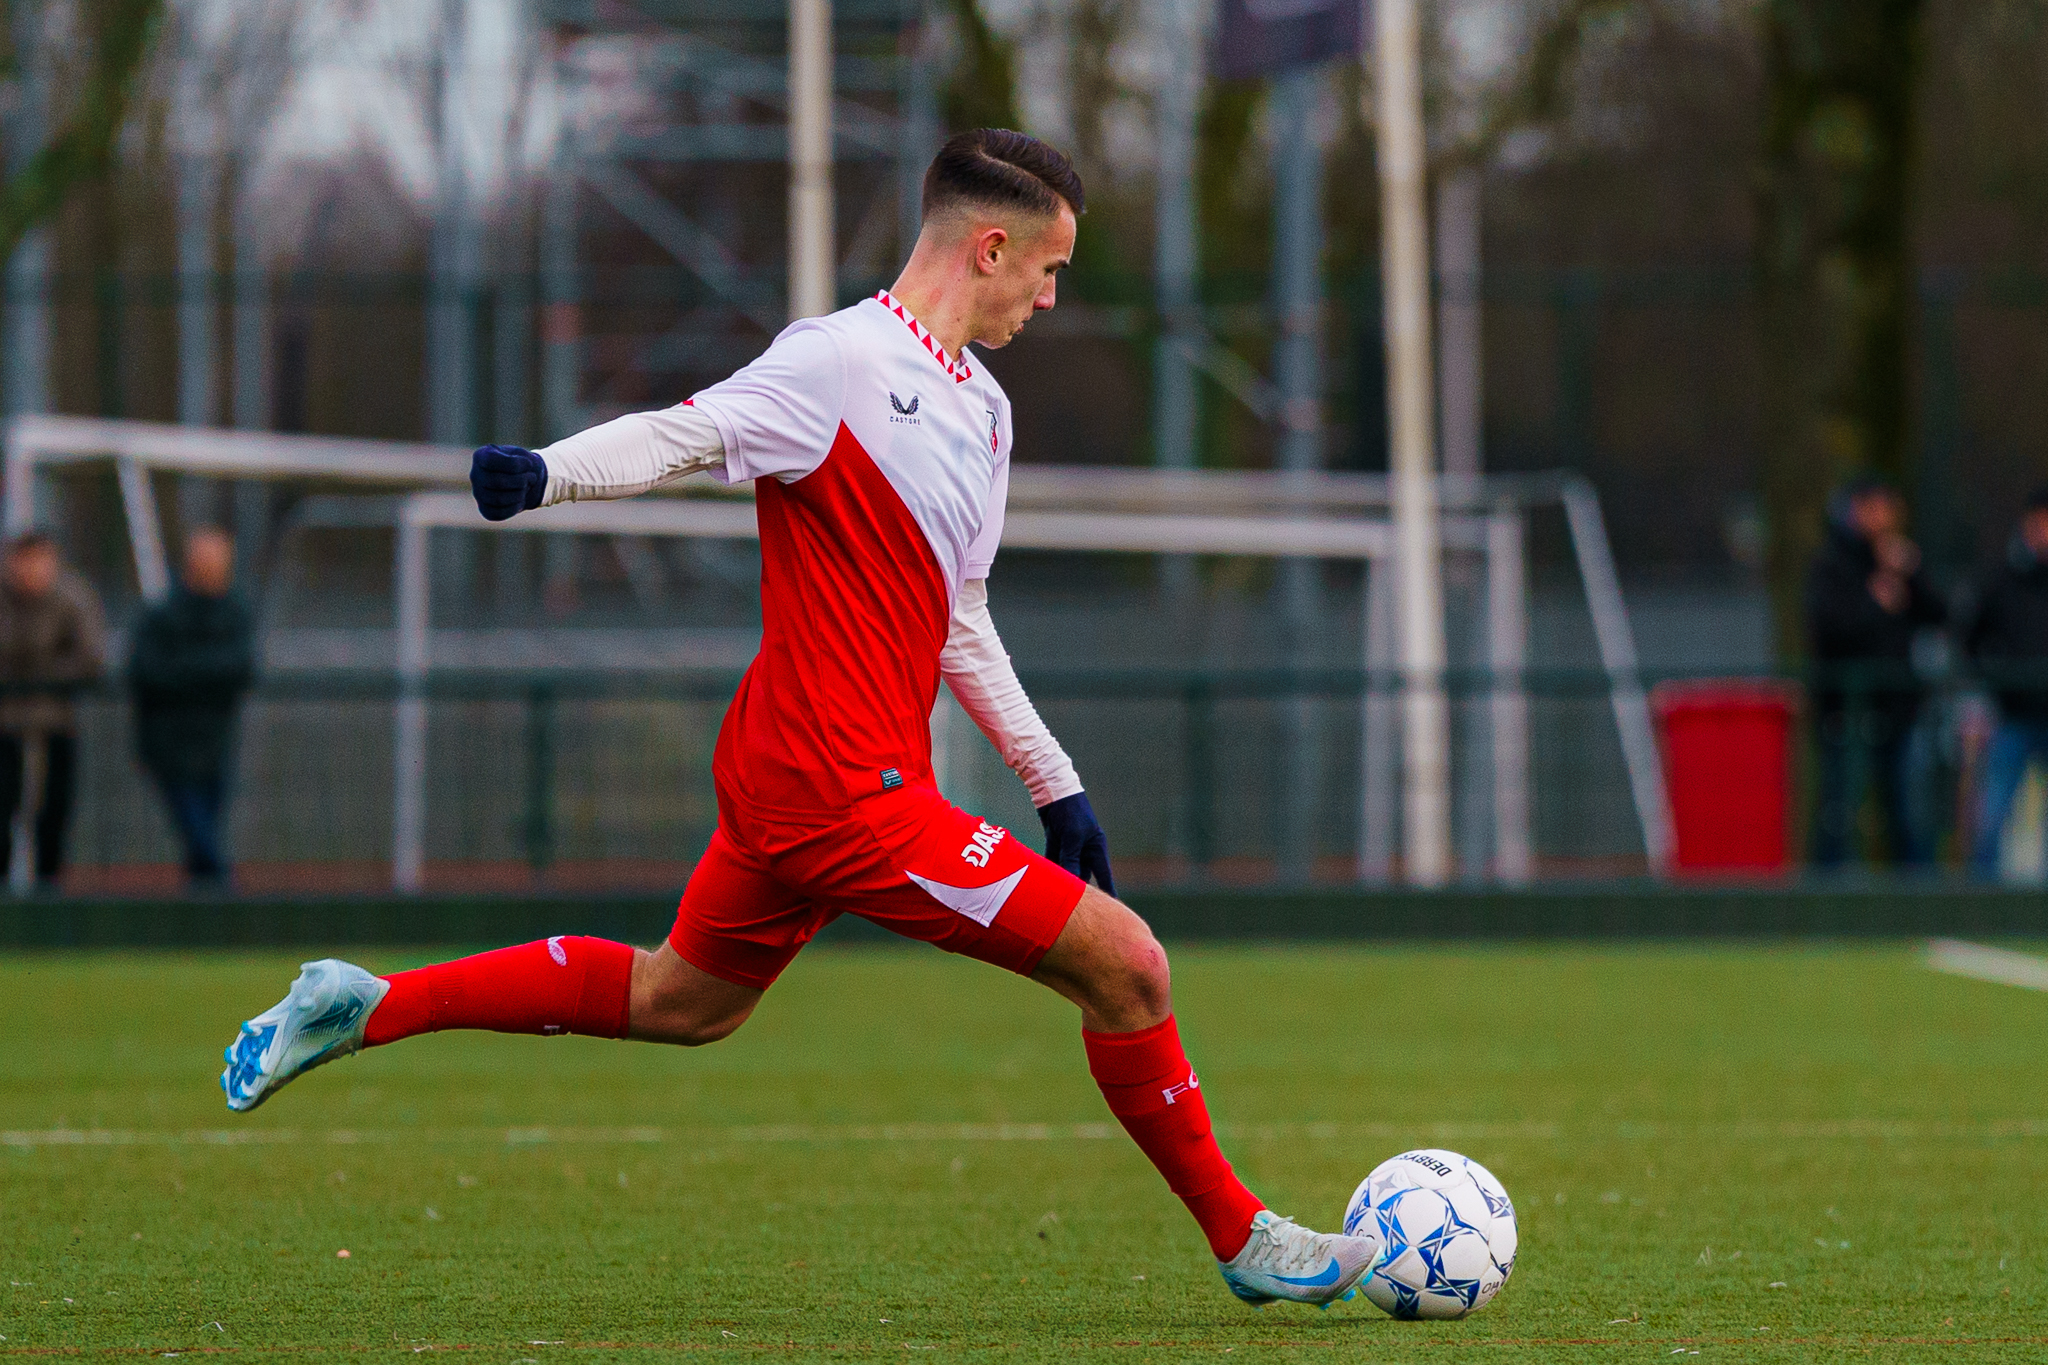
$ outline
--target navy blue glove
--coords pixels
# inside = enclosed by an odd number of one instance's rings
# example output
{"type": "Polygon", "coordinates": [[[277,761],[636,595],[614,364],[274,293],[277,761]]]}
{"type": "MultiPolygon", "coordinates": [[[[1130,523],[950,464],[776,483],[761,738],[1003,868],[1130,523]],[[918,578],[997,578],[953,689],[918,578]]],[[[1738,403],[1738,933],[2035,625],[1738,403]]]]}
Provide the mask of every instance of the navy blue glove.
{"type": "Polygon", "coordinates": [[[544,460],[536,453],[516,446],[486,445],[473,452],[470,480],[474,497],[481,513],[488,521],[503,521],[524,510],[533,510],[539,507],[547,485],[548,473],[544,460]]]}
{"type": "Polygon", "coordinates": [[[1084,792],[1078,792],[1037,808],[1047,835],[1045,857],[1084,880],[1092,880],[1106,893],[1114,896],[1115,890],[1107,848],[1107,838],[1084,792]]]}

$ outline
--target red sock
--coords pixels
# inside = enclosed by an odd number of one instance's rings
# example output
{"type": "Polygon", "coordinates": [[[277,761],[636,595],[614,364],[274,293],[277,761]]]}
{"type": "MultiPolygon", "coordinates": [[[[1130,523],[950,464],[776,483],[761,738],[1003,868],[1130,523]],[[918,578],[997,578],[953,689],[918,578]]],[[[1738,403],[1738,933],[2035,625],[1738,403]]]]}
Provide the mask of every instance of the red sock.
{"type": "Polygon", "coordinates": [[[1082,1030],[1090,1068],[1112,1111],[1195,1217],[1219,1261],[1232,1259],[1248,1240],[1251,1220],[1265,1205],[1240,1182],[1215,1142],[1198,1080],[1183,1051],[1174,1019],[1170,1016],[1160,1024],[1135,1033],[1111,1034],[1082,1030]]]}
{"type": "Polygon", "coordinates": [[[391,988],[367,1022],[364,1046],[377,1046],[421,1033],[458,1028],[550,1035],[568,1033],[611,1038],[626,1037],[634,949],[627,945],[591,937],[559,936],[389,976],[391,988]]]}

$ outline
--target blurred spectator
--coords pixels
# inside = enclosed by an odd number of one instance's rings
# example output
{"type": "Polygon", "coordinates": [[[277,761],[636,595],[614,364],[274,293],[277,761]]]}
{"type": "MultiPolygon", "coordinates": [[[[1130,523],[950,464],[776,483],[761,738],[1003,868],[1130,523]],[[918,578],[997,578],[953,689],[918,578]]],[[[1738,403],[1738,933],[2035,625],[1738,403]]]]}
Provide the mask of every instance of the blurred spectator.
{"type": "Polygon", "coordinates": [[[233,544],[222,531],[203,527],[188,536],[181,583],[165,600],[149,608],[137,625],[128,673],[134,695],[138,749],[142,763],[157,782],[185,848],[185,869],[193,885],[222,883],[229,873],[221,844],[221,818],[239,709],[255,674],[253,621],[247,605],[232,588],[233,544]]]}
{"type": "Polygon", "coordinates": [[[1866,778],[1875,789],[1885,847],[1897,865],[1925,865],[1932,855],[1913,827],[1907,783],[1910,740],[1922,697],[1911,663],[1915,633],[1945,620],[1945,607],[1921,573],[1919,549],[1904,535],[1905,507],[1898,493],[1879,480],[1864,477],[1843,487],[1830,500],[1826,538],[1808,573],[1805,602],[1810,642],[1819,677],[1814,696],[1820,755],[1814,861],[1823,867],[1840,865],[1849,853],[1866,778]]]}
{"type": "Polygon", "coordinates": [[[2002,832],[2031,760],[2048,763],[2048,486],[2029,497],[2003,563],[1984,581],[1977,610],[1964,637],[1964,650],[1986,674],[1998,701],[1999,721],[1986,756],[1973,839],[1972,865],[1982,875],[1998,874],[2002,832]]]}
{"type": "Polygon", "coordinates": [[[0,807],[4,807],[6,832],[0,835],[0,871],[12,872],[14,821],[26,805],[33,819],[34,875],[45,888],[55,885],[64,864],[65,839],[74,800],[77,763],[77,724],[73,692],[103,675],[105,632],[103,610],[90,585],[62,565],[55,543],[45,533],[29,532],[10,541],[0,573],[0,731],[0,807]]]}

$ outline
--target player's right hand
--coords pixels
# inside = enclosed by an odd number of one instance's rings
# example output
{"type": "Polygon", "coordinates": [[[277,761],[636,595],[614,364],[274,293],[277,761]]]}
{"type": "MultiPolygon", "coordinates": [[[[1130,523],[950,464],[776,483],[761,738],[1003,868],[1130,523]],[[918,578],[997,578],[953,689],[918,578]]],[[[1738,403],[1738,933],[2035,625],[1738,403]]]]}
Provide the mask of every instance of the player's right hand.
{"type": "Polygon", "coordinates": [[[503,521],[521,511],[539,508],[547,484],[548,472],[543,458],[534,452],[517,446],[487,445],[474,450],[470,478],[473,493],[480,512],[488,521],[503,521]]]}
{"type": "Polygon", "coordinates": [[[1107,838],[1084,792],[1076,792],[1037,809],[1047,835],[1046,858],[1085,881],[1092,880],[1105,892],[1113,896],[1115,892],[1107,848],[1107,838]]]}

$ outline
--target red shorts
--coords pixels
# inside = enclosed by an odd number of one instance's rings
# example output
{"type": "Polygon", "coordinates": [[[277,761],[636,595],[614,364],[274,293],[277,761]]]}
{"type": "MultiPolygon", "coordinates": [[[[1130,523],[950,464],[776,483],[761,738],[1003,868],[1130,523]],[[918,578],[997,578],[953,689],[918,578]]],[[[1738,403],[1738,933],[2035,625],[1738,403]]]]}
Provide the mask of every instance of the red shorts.
{"type": "Polygon", "coordinates": [[[921,782],[859,800],[845,814],[767,815],[720,796],[720,825],[686,885],[669,943],[680,956],[704,971],[735,984],[766,989],[817,931],[843,913],[852,913],[897,933],[1028,976],[1056,940],[1081,897],[1084,884],[1009,833],[949,804],[934,785],[921,782]]]}

